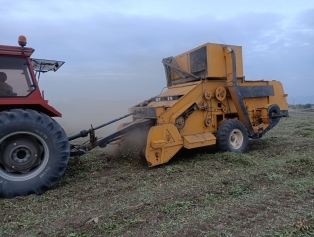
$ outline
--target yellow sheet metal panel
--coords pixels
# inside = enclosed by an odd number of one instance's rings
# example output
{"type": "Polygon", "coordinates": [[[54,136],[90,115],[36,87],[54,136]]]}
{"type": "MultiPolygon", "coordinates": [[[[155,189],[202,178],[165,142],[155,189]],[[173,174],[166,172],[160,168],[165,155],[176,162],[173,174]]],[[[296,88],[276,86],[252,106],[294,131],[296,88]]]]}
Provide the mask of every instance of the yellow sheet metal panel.
{"type": "MultiPolygon", "coordinates": [[[[193,82],[195,83],[190,83],[182,84],[170,87],[161,94],[156,97],[159,98],[165,98],[175,96],[183,96],[189,92],[190,91],[194,89],[197,85],[201,83],[202,82],[193,82]]],[[[179,100],[173,99],[175,100],[167,100],[153,101],[148,104],[148,106],[152,107],[165,106],[170,106],[170,107],[178,101],[179,100]]]]}
{"type": "Polygon", "coordinates": [[[216,137],[211,133],[198,133],[200,134],[195,134],[184,136],[184,141],[183,146],[188,149],[205,146],[212,145],[216,144],[216,137]]]}
{"type": "Polygon", "coordinates": [[[268,104],[268,97],[260,97],[258,98],[244,98],[243,100],[245,105],[247,109],[247,111],[252,110],[254,110],[258,108],[262,108],[266,105],[268,104]]]}
{"type": "Polygon", "coordinates": [[[240,46],[229,45],[215,44],[210,44],[210,43],[206,45],[207,47],[207,53],[208,77],[213,78],[219,78],[226,77],[226,62],[225,60],[223,48],[226,47],[230,47],[235,50],[236,55],[236,59],[237,77],[243,77],[243,73],[242,54],[242,47],[240,46]]]}
{"type": "Polygon", "coordinates": [[[185,124],[183,128],[180,131],[181,135],[185,135],[201,133],[205,132],[205,125],[204,120],[205,122],[206,111],[202,111],[198,110],[196,111],[195,111],[185,120],[185,124]]]}
{"type": "Polygon", "coordinates": [[[258,108],[266,108],[271,104],[277,104],[281,110],[288,110],[288,105],[286,97],[287,97],[287,93],[286,95],[283,88],[281,82],[273,80],[274,81],[268,81],[260,80],[258,81],[245,81],[240,85],[243,86],[253,86],[268,85],[273,87],[274,95],[272,96],[257,97],[249,98],[245,98],[243,99],[246,106],[253,109],[258,108]]]}
{"type": "Polygon", "coordinates": [[[288,95],[284,93],[284,90],[281,82],[277,81],[269,81],[269,85],[273,85],[274,89],[274,96],[270,96],[269,99],[269,104],[277,104],[280,108],[282,110],[288,110],[287,95],[288,97],[288,95]]]}
{"type": "MultiPolygon", "coordinates": [[[[211,78],[215,79],[220,78],[226,78],[226,61],[224,55],[224,47],[229,47],[233,48],[236,54],[237,66],[237,77],[243,77],[242,48],[241,46],[229,45],[210,43],[208,43],[174,57],[179,66],[183,70],[197,75],[206,78],[211,78]]],[[[179,78],[178,74],[173,73],[171,77],[174,81],[179,78]]]]}
{"type": "MultiPolygon", "coordinates": [[[[190,72],[189,59],[188,55],[186,54],[179,56],[175,58],[175,59],[179,65],[181,69],[183,69],[185,71],[190,72]]],[[[175,72],[173,70],[172,74],[172,78],[174,81],[179,78],[179,75],[175,72]]]]}
{"type": "Polygon", "coordinates": [[[196,86],[192,87],[190,87],[190,90],[183,96],[178,100],[173,105],[157,118],[157,124],[168,123],[170,122],[171,118],[175,113],[183,108],[183,107],[192,102],[199,103],[202,99],[203,98],[202,91],[202,84],[200,81],[196,86]]]}
{"type": "Polygon", "coordinates": [[[176,127],[172,124],[162,124],[164,125],[153,126],[148,133],[146,149],[145,150],[145,156],[149,166],[153,166],[165,163],[169,161],[183,146],[183,140],[179,132],[176,127]]]}
{"type": "Polygon", "coordinates": [[[162,96],[179,95],[183,95],[190,91],[191,90],[201,82],[194,82],[192,83],[188,83],[177,85],[172,86],[168,88],[169,89],[165,91],[161,94],[158,96],[162,96]]]}

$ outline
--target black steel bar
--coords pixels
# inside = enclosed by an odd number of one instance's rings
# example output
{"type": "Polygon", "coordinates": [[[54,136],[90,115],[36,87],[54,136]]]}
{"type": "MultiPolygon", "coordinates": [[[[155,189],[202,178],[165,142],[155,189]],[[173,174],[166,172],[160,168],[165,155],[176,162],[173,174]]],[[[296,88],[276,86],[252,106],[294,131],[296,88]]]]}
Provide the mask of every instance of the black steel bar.
{"type": "Polygon", "coordinates": [[[153,125],[157,122],[153,119],[143,119],[140,121],[132,123],[113,133],[99,140],[98,140],[96,145],[100,147],[100,148],[104,148],[107,144],[113,141],[117,140],[118,137],[128,132],[133,130],[135,127],[148,126],[155,126],[153,125]]]}
{"type": "Polygon", "coordinates": [[[116,119],[112,120],[108,122],[98,126],[90,129],[88,130],[83,130],[76,134],[69,137],[68,138],[69,141],[74,140],[81,137],[85,137],[93,131],[97,130],[98,129],[108,125],[125,118],[130,116],[134,113],[130,113],[130,114],[125,115],[116,119]]]}
{"type": "Polygon", "coordinates": [[[103,127],[113,123],[120,120],[130,116],[134,113],[130,113],[128,114],[123,116],[116,119],[112,120],[108,122],[93,128],[93,130],[96,130],[103,127]]]}
{"type": "Polygon", "coordinates": [[[258,139],[258,134],[254,132],[252,124],[249,118],[249,116],[244,103],[242,94],[241,93],[239,86],[238,86],[236,66],[236,55],[234,49],[231,49],[230,51],[232,66],[232,84],[236,93],[236,97],[238,97],[234,99],[237,99],[242,111],[244,119],[247,125],[247,129],[249,133],[249,137],[255,138],[256,136],[258,139]]]}
{"type": "Polygon", "coordinates": [[[74,140],[81,137],[86,137],[89,133],[91,131],[87,130],[89,131],[85,130],[83,130],[78,133],[69,137],[68,138],[69,141],[74,140]]]}

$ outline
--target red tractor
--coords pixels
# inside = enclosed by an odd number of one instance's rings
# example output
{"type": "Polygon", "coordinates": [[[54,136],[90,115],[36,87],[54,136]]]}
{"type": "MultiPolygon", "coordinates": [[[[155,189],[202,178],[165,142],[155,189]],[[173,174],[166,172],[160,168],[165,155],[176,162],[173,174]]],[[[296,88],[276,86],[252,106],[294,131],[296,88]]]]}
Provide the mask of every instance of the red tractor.
{"type": "Polygon", "coordinates": [[[62,66],[63,62],[58,61],[34,59],[30,58],[35,49],[26,47],[26,38],[20,35],[19,40],[20,47],[16,46],[8,46],[0,45],[0,153],[0,196],[8,198],[21,195],[24,196],[33,193],[40,194],[53,186],[63,174],[66,168],[70,155],[70,146],[68,138],[64,130],[52,117],[60,117],[61,113],[49,105],[47,100],[44,99],[39,89],[35,74],[50,71],[55,71],[62,66]]]}
{"type": "Polygon", "coordinates": [[[36,76],[39,78],[41,73],[52,71],[57,71],[65,62],[59,61],[38,59],[30,58],[35,49],[26,47],[26,37],[20,36],[18,41],[20,46],[12,46],[0,45],[0,197],[9,198],[17,196],[25,196],[29,194],[41,194],[52,187],[61,177],[66,169],[70,156],[76,156],[84,154],[88,151],[98,146],[103,147],[110,143],[120,139],[124,135],[139,125],[135,123],[112,134],[99,140],[95,135],[96,130],[132,115],[132,113],[123,116],[96,127],[92,127],[87,130],[83,130],[72,136],[68,137],[63,129],[52,117],[61,117],[61,113],[48,104],[39,88],[36,76]],[[82,145],[70,145],[70,141],[89,135],[89,143],[82,145]]]}

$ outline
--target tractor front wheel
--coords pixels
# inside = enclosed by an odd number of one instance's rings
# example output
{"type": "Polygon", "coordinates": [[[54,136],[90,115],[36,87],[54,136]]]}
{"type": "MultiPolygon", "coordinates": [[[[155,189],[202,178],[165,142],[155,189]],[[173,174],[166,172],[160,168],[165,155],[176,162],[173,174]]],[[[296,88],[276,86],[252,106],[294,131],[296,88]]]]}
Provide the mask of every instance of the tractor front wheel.
{"type": "Polygon", "coordinates": [[[68,139],[63,129],[55,120],[44,114],[31,110],[14,109],[0,113],[0,197],[11,198],[18,196],[25,196],[32,193],[37,194],[41,194],[53,186],[60,178],[66,169],[69,158],[70,147],[68,139]]]}
{"type": "Polygon", "coordinates": [[[217,144],[220,151],[227,152],[227,151],[232,152],[237,152],[242,153],[246,150],[248,143],[248,134],[246,129],[242,122],[238,120],[234,119],[229,119],[224,122],[219,126],[216,137],[217,139],[217,144]]]}

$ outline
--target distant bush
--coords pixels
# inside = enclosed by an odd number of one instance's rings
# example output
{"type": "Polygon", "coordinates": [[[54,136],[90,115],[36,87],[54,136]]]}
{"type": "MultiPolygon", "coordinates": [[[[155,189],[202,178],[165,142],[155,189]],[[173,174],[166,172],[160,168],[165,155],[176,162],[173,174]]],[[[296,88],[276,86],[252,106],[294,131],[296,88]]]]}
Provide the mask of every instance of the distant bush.
{"type": "Polygon", "coordinates": [[[306,108],[311,108],[313,106],[309,103],[303,105],[301,105],[301,108],[308,109],[306,108]]]}

